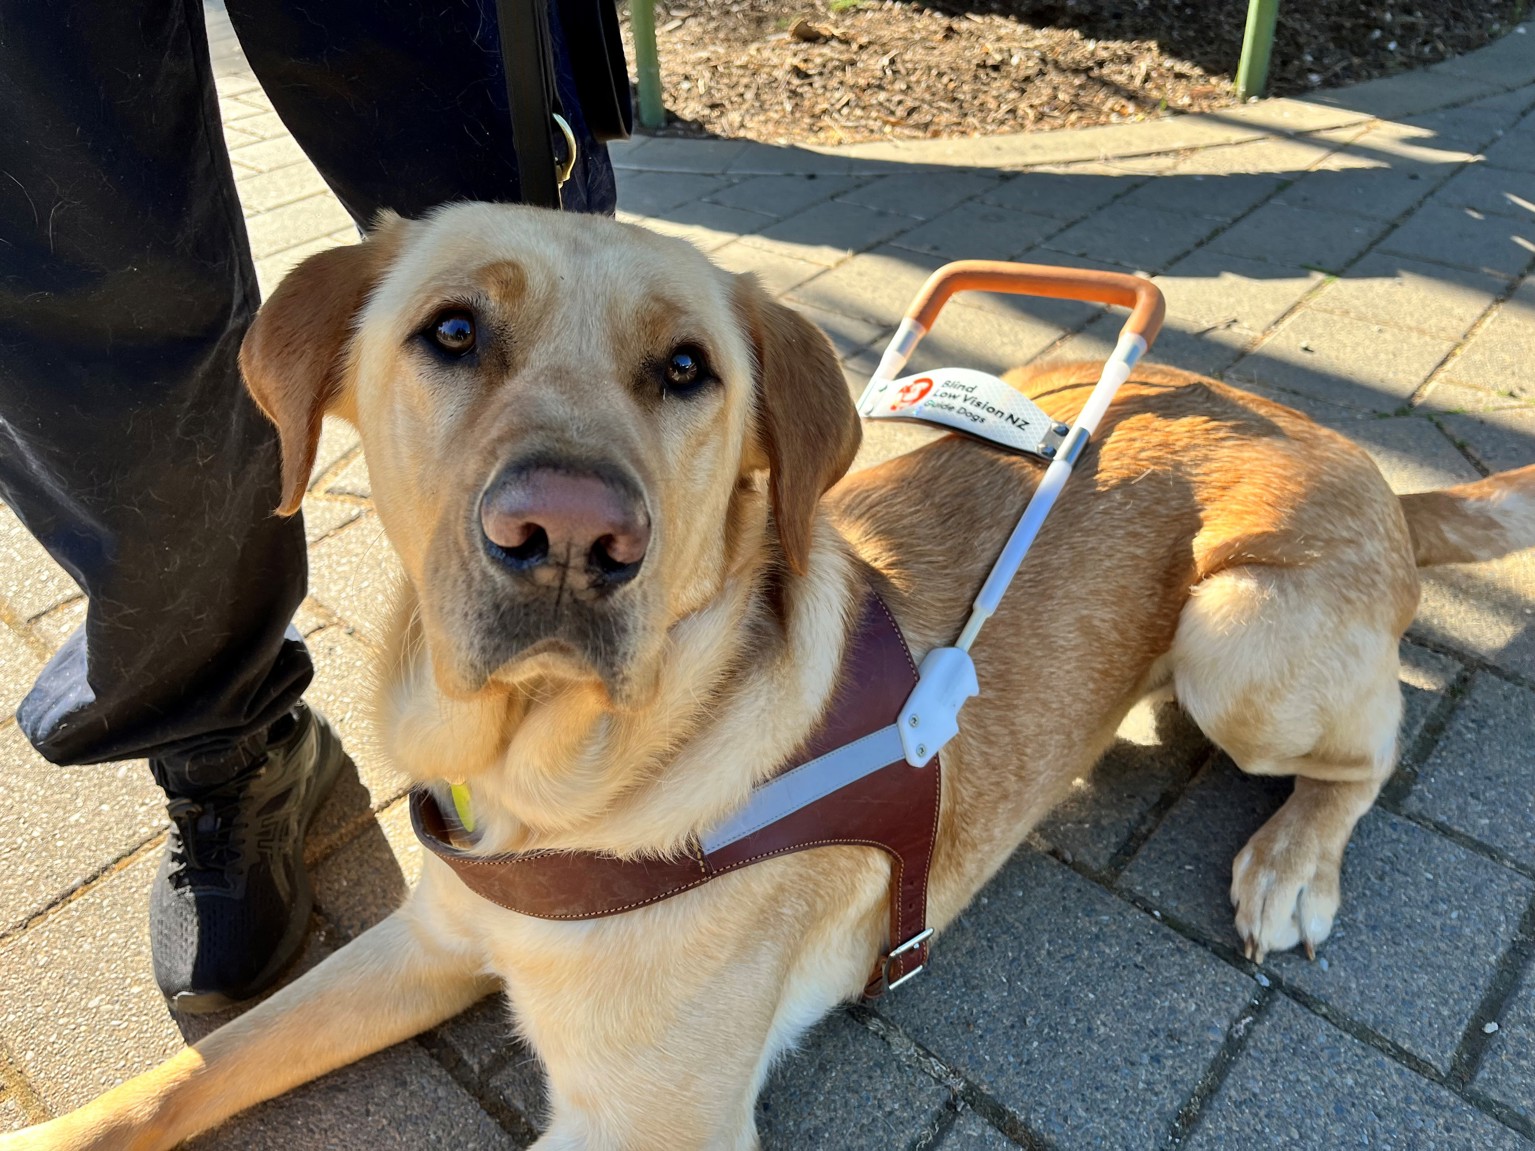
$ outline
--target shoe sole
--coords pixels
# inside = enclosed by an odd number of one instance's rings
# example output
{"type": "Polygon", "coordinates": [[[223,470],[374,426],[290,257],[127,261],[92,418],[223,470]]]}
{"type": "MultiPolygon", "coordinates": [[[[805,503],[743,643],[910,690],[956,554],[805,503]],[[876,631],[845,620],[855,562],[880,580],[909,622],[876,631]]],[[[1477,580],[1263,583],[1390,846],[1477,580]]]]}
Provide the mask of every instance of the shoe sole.
{"type": "Polygon", "coordinates": [[[204,1015],[242,1007],[258,998],[276,982],[296,958],[307,935],[313,906],[313,890],[308,868],[303,864],[302,855],[310,825],[333,788],[345,766],[354,766],[333,728],[316,718],[319,745],[312,782],[315,789],[312,800],[306,797],[306,812],[302,817],[298,839],[299,850],[298,887],[295,911],[272,959],[252,981],[248,991],[235,996],[221,991],[183,992],[165,998],[173,1011],[185,1015],[204,1015]]]}

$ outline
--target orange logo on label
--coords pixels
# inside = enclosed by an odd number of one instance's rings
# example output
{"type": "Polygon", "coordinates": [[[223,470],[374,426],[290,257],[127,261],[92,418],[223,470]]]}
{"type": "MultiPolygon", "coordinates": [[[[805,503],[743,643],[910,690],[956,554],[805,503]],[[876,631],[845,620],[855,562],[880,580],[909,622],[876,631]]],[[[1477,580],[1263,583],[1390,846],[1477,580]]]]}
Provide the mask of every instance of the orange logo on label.
{"type": "Polygon", "coordinates": [[[901,411],[915,406],[927,395],[934,385],[933,379],[929,377],[920,377],[908,382],[901,387],[894,401],[890,407],[890,411],[901,411]]]}

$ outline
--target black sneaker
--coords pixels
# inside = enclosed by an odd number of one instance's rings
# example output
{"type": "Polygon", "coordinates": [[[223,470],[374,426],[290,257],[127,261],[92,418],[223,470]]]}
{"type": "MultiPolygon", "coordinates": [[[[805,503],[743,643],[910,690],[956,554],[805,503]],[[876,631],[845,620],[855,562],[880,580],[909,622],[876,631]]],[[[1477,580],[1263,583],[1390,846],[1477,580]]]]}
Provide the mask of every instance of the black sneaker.
{"type": "Polygon", "coordinates": [[[302,703],[268,730],[266,746],[254,763],[229,782],[192,794],[171,797],[168,809],[173,824],[151,897],[150,924],[155,979],[171,1007],[182,1013],[203,1013],[222,1010],[254,997],[273,983],[301,948],[312,906],[312,888],[301,856],[307,827],[347,759],[339,738],[324,717],[302,703]]]}

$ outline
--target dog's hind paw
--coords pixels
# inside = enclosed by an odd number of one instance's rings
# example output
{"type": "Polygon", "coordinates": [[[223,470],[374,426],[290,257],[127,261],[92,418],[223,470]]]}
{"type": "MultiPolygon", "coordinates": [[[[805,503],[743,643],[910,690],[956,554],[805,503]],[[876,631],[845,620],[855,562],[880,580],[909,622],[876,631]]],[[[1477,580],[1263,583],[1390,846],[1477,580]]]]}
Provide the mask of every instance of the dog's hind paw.
{"type": "Polygon", "coordinates": [[[1328,852],[1318,836],[1289,818],[1282,808],[1243,848],[1234,861],[1230,897],[1236,911],[1235,922],[1247,959],[1260,964],[1269,953],[1287,950],[1300,944],[1310,960],[1315,958],[1316,948],[1331,932],[1340,901],[1340,861],[1328,852]]]}

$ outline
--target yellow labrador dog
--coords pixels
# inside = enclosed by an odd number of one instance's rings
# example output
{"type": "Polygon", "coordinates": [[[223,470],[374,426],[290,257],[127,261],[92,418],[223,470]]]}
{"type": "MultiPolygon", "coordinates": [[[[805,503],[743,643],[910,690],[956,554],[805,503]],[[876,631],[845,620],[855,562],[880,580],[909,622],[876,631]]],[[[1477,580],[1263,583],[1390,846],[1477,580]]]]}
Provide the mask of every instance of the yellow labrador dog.
{"type": "MultiPolygon", "coordinates": [[[[815,327],[680,242],[615,222],[504,206],[456,205],[418,222],[386,218],[366,243],[312,256],[261,310],[241,357],[250,388],[282,433],[287,512],[299,506],[327,410],[360,428],[379,515],[408,575],[379,689],[379,733],[398,767],[425,786],[467,783],[479,823],[476,853],[555,849],[676,856],[796,751],[827,703],[855,604],[872,578],[916,656],[950,642],[1042,468],[959,437],[946,439],[841,482],[861,434],[835,354],[815,327]]],[[[1150,367],[1126,385],[974,655],[984,693],[963,710],[961,736],[946,748],[927,922],[942,929],[1108,745],[1129,707],[1164,688],[1246,772],[1296,776],[1294,795],[1236,857],[1231,893],[1248,955],[1321,943],[1334,923],[1343,847],[1392,767],[1400,712],[1396,647],[1418,604],[1418,565],[1484,559],[1535,543],[1535,466],[1439,493],[1398,499],[1363,452],[1294,412],[1185,373],[1150,367]],[[1019,637],[1039,617],[1053,621],[1048,669],[1019,637]]],[[[241,1018],[72,1115],[5,1137],[1,1148],[167,1148],[238,1111],[450,1018],[500,980],[548,1074],[549,1116],[539,1149],[753,1148],[753,1102],[774,1058],[832,1005],[858,995],[885,940],[890,858],[871,847],[835,846],[764,861],[657,905],[579,923],[528,918],[481,900],[434,856],[405,907],[241,1018]]],[[[1079,409],[1096,369],[1070,366],[1018,373],[1012,381],[1062,420],[1079,409]]]]}

